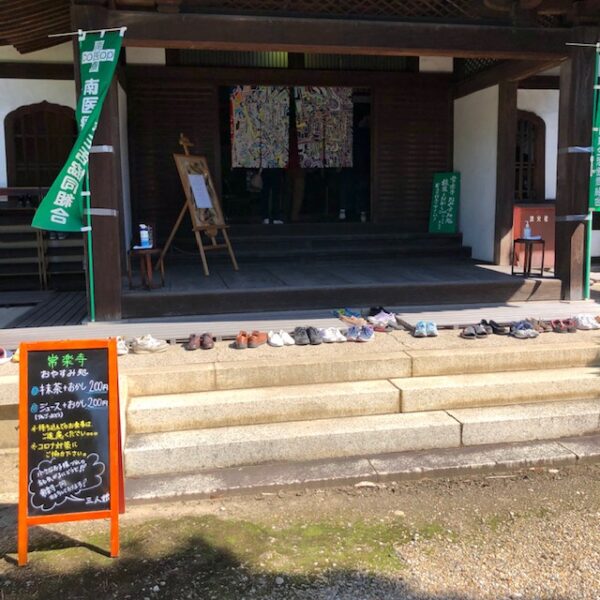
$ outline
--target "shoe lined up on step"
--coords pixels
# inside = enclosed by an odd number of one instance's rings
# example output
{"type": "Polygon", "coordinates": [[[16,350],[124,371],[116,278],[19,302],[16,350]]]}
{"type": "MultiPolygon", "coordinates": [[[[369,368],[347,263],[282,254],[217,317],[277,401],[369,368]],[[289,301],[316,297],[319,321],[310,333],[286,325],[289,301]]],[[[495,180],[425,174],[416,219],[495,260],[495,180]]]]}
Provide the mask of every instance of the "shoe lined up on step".
{"type": "Polygon", "coordinates": [[[346,338],[338,328],[332,327],[327,328],[323,328],[319,329],[324,343],[335,343],[346,342],[347,340],[346,338]]]}
{"type": "Polygon", "coordinates": [[[404,329],[398,324],[396,317],[392,312],[388,311],[382,307],[371,307],[366,320],[372,325],[396,330],[400,330],[404,329]]]}
{"type": "Polygon", "coordinates": [[[412,334],[416,338],[433,337],[438,337],[438,329],[436,323],[432,321],[418,321],[412,334]]]}
{"type": "Polygon", "coordinates": [[[591,314],[578,314],[573,318],[576,324],[576,328],[580,330],[591,330],[600,329],[600,325],[594,318],[591,314]]]}
{"type": "Polygon", "coordinates": [[[268,336],[268,344],[273,347],[281,347],[286,346],[295,345],[295,341],[287,332],[283,330],[277,331],[269,331],[268,336]]]}
{"type": "Polygon", "coordinates": [[[147,335],[137,338],[132,342],[131,349],[134,354],[144,354],[165,352],[168,347],[168,343],[164,340],[157,339],[148,333],[147,335]]]}
{"type": "Polygon", "coordinates": [[[510,331],[510,335],[516,338],[521,339],[528,339],[535,338],[539,336],[539,332],[535,330],[531,323],[524,320],[522,320],[511,324],[510,331]]]}
{"type": "Polygon", "coordinates": [[[129,348],[124,338],[120,336],[119,335],[116,339],[117,345],[117,355],[122,356],[120,355],[125,355],[129,353],[129,348]]]}
{"type": "Polygon", "coordinates": [[[348,341],[361,342],[368,342],[373,341],[374,337],[374,331],[372,327],[367,325],[362,326],[353,326],[348,329],[345,336],[348,341]]]}

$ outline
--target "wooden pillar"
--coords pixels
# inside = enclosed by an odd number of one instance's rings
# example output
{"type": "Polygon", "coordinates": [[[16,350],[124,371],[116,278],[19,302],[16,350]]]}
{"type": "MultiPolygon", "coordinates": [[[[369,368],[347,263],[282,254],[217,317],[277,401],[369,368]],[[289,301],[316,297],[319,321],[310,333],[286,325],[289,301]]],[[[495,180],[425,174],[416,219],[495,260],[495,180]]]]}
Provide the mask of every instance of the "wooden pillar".
{"type": "Polygon", "coordinates": [[[499,85],[497,158],[496,181],[495,233],[494,238],[494,263],[502,265],[510,265],[512,238],[513,216],[515,185],[515,158],[517,123],[517,96],[518,82],[502,81],[499,85]]]}
{"type": "Polygon", "coordinates": [[[96,320],[117,320],[121,318],[121,236],[120,217],[122,198],[122,187],[120,153],[118,95],[118,81],[114,77],[105,100],[90,156],[90,185],[92,213],[96,209],[102,209],[92,216],[92,230],[95,288],[96,320]]]}
{"type": "MultiPolygon", "coordinates": [[[[569,47],[569,58],[561,65],[560,84],[556,220],[555,273],[562,281],[562,299],[567,300],[578,300],[583,298],[584,284],[584,248],[586,232],[586,223],[580,218],[588,213],[590,154],[579,149],[589,147],[591,142],[593,91],[593,80],[595,53],[593,48],[577,47],[569,47]]],[[[574,41],[596,43],[598,34],[596,30],[586,28],[578,31],[574,41]]]]}

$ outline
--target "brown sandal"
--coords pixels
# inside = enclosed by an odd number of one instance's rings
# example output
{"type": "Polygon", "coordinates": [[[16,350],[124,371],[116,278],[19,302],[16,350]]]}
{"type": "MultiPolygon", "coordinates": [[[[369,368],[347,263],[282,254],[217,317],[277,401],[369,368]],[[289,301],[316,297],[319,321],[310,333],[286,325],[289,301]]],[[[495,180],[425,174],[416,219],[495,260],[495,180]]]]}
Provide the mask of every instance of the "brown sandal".
{"type": "Polygon", "coordinates": [[[201,343],[201,337],[196,334],[190,334],[190,336],[186,346],[187,351],[192,351],[196,350],[200,347],[201,343]]]}
{"type": "Polygon", "coordinates": [[[211,334],[207,333],[203,333],[200,337],[200,347],[204,350],[210,350],[210,349],[214,348],[214,338],[211,334]]]}

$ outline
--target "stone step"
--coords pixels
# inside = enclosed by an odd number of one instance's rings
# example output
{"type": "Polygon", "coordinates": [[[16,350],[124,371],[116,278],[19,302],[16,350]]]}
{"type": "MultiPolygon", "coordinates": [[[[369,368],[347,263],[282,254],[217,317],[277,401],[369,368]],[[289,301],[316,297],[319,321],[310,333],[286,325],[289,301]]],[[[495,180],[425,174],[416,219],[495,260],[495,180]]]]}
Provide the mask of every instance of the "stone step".
{"type": "MultiPolygon", "coordinates": [[[[600,364],[600,345],[590,342],[578,342],[570,344],[543,344],[529,345],[525,342],[483,349],[470,347],[434,350],[405,349],[397,352],[374,352],[351,356],[348,347],[339,347],[340,352],[332,352],[326,356],[316,351],[314,356],[286,355],[283,349],[276,360],[263,358],[243,360],[163,366],[158,377],[155,368],[126,370],[130,396],[146,396],[220,390],[244,389],[275,386],[302,385],[308,383],[335,383],[402,378],[534,370],[589,367],[600,364]]],[[[10,384],[10,392],[16,391],[17,380],[10,384]]]]}
{"type": "Polygon", "coordinates": [[[357,382],[262,388],[180,394],[135,397],[131,399],[127,411],[128,433],[148,433],[256,424],[399,413],[399,393],[397,388],[388,381],[357,382]]]}
{"type": "Polygon", "coordinates": [[[347,353],[342,352],[329,354],[325,357],[319,350],[315,350],[315,356],[301,356],[296,353],[286,358],[284,349],[280,349],[281,357],[276,359],[245,360],[196,364],[162,368],[160,376],[156,376],[156,369],[131,371],[127,373],[130,396],[148,396],[173,393],[184,393],[217,390],[226,390],[299,385],[310,383],[340,383],[345,382],[379,380],[411,376],[411,358],[404,352],[377,352],[356,354],[350,360],[347,353]]]}
{"type": "Polygon", "coordinates": [[[541,402],[593,398],[600,398],[600,367],[595,367],[474,374],[464,375],[404,378],[391,380],[400,390],[401,412],[415,412],[445,410],[459,408],[479,407],[541,402]]]}
{"type": "Polygon", "coordinates": [[[141,477],[153,475],[196,472],[209,469],[284,461],[298,461],[428,449],[458,447],[460,443],[460,423],[444,412],[431,412],[424,414],[402,414],[354,417],[285,423],[280,423],[159,433],[128,435],[125,453],[125,471],[127,477],[141,477]]]}
{"type": "Polygon", "coordinates": [[[459,409],[447,412],[461,424],[462,430],[461,438],[463,446],[554,439],[596,433],[600,431],[600,399],[565,402],[552,402],[495,407],[459,409]]]}

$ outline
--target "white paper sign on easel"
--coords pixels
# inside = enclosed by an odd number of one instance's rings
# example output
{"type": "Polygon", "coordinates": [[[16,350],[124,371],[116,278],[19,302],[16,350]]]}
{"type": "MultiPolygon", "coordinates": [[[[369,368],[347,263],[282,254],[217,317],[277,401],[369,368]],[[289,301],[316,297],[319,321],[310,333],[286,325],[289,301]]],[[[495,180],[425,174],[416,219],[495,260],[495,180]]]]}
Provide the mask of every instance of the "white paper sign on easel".
{"type": "Polygon", "coordinates": [[[209,194],[204,176],[199,174],[189,174],[189,179],[196,207],[209,209],[213,208],[212,200],[209,194]]]}

